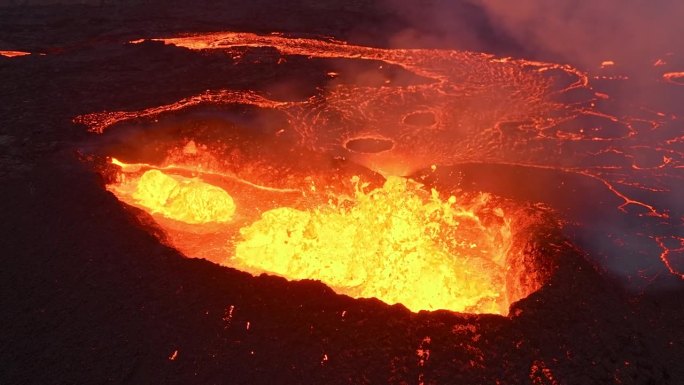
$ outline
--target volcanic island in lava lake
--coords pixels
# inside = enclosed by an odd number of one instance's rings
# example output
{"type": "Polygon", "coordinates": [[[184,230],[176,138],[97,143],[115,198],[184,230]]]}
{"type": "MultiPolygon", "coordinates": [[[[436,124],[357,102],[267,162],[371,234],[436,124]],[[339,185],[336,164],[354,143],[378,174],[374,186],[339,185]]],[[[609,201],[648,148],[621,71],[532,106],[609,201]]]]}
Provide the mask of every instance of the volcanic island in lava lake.
{"type": "MultiPolygon", "coordinates": [[[[3,288],[22,293],[3,302],[10,315],[4,324],[1,383],[300,383],[481,384],[678,383],[684,372],[677,359],[683,352],[681,293],[684,289],[684,209],[677,194],[682,178],[684,142],[680,102],[684,100],[679,52],[664,52],[636,76],[617,61],[569,60],[558,52],[517,48],[515,33],[502,25],[497,45],[417,38],[434,35],[435,30],[396,29],[408,20],[397,0],[387,7],[364,4],[235,5],[230,9],[211,3],[216,12],[178,5],[192,19],[174,27],[143,28],[131,12],[142,12],[153,20],[170,18],[150,10],[160,4],[53,6],[84,13],[84,20],[108,20],[105,11],[114,9],[121,29],[110,34],[62,25],[59,48],[19,32],[19,26],[58,17],[37,5],[32,16],[21,14],[22,7],[0,8],[17,18],[4,39],[18,38],[0,59],[0,70],[18,80],[4,83],[9,131],[0,137],[4,147],[29,146],[3,158],[3,174],[13,182],[3,190],[2,209],[11,214],[2,227],[11,267],[3,275],[3,288]],[[265,24],[249,19],[247,10],[293,12],[302,22],[265,24]],[[29,361],[42,362],[42,370],[29,370],[29,361]],[[335,27],[321,27],[322,20],[339,20],[335,27]],[[389,32],[370,38],[385,22],[389,32]]],[[[425,8],[460,13],[495,12],[485,5],[453,6],[434,1],[425,8]]]]}

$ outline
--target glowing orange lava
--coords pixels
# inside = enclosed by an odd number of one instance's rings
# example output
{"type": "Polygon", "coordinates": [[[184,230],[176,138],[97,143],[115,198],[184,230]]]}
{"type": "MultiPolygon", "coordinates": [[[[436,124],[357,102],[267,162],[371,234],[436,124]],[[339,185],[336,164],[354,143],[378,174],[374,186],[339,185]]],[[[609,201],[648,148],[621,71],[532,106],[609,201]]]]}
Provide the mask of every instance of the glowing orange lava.
{"type": "Polygon", "coordinates": [[[134,204],[143,208],[152,213],[159,213],[163,216],[174,220],[190,224],[217,223],[226,222],[232,219],[236,208],[232,197],[223,189],[201,181],[196,178],[186,178],[175,175],[167,175],[161,171],[152,169],[145,172],[138,178],[131,180],[126,178],[122,173],[121,182],[110,187],[118,196],[130,196],[134,204]]]}
{"type": "Polygon", "coordinates": [[[445,309],[459,312],[507,314],[509,305],[537,289],[543,282],[532,279],[521,285],[521,279],[511,278],[511,271],[523,272],[513,266],[517,257],[513,247],[514,227],[512,223],[513,213],[508,214],[485,194],[459,201],[454,195],[442,200],[437,191],[426,192],[418,183],[405,178],[389,177],[381,188],[371,189],[357,177],[352,178],[355,190],[329,197],[328,203],[312,207],[276,207],[250,215],[235,205],[228,191],[195,178],[186,178],[142,165],[134,165],[112,160],[121,170],[117,181],[107,187],[122,201],[141,208],[153,215],[172,219],[187,226],[180,229],[161,220],[157,221],[171,237],[174,246],[182,251],[196,249],[197,245],[187,241],[183,234],[202,232],[202,227],[211,222],[227,222],[235,216],[243,216],[241,222],[221,227],[201,248],[216,248],[216,242],[222,242],[220,263],[255,274],[266,273],[297,280],[313,279],[322,281],[339,293],[359,298],[375,297],[389,304],[401,303],[412,311],[445,309]]]}
{"type": "Polygon", "coordinates": [[[486,194],[471,207],[458,206],[454,195],[443,201],[434,189],[431,196],[424,196],[416,183],[403,178],[389,177],[383,187],[366,193],[360,186],[350,199],[312,210],[299,210],[291,208],[278,208],[264,212],[259,220],[240,230],[242,239],[237,245],[233,264],[246,269],[272,273],[293,279],[319,279],[341,293],[356,297],[376,297],[388,303],[401,303],[413,311],[445,309],[467,312],[507,314],[509,301],[505,293],[506,255],[511,243],[511,228],[501,209],[496,209],[489,215],[498,219],[493,223],[484,224],[477,213],[488,203],[486,194]]]}
{"type": "MultiPolygon", "coordinates": [[[[395,49],[359,46],[331,39],[296,38],[278,34],[219,32],[153,40],[219,57],[250,73],[253,64],[264,65],[261,50],[268,47],[272,67],[281,67],[291,56],[317,63],[328,81],[305,98],[282,98],[265,91],[223,88],[212,89],[162,105],[152,104],[142,110],[93,112],[73,119],[88,126],[91,132],[107,135],[112,126],[153,125],[207,107],[218,116],[236,106],[276,114],[282,119],[274,130],[216,130],[222,150],[208,154],[192,141],[161,163],[119,163],[123,178],[110,188],[121,200],[150,212],[166,232],[171,243],[187,255],[205,258],[255,273],[266,272],[296,279],[315,278],[350,296],[375,296],[389,303],[401,302],[412,310],[444,308],[461,311],[506,313],[508,304],[533,292],[545,280],[532,269],[516,265],[520,251],[513,247],[523,215],[488,201],[479,205],[474,197],[443,200],[396,176],[415,175],[433,165],[492,164],[552,171],[599,183],[611,198],[596,202],[585,198],[587,213],[600,208],[600,214],[643,220],[646,227],[629,235],[662,247],[661,265],[674,275],[681,274],[674,260],[682,251],[655,228],[662,224],[677,225],[667,209],[648,196],[655,191],[667,191],[666,180],[682,168],[681,132],[668,127],[678,117],[644,108],[625,116],[610,89],[594,89],[593,79],[603,82],[627,77],[590,75],[569,65],[499,57],[481,53],[430,49],[395,49]],[[232,201],[221,217],[202,216],[221,231],[188,214],[179,216],[169,193],[159,194],[135,184],[150,179],[150,185],[183,190],[201,183],[224,192],[232,201]],[[355,190],[349,186],[349,179],[324,168],[340,160],[386,177],[386,184],[355,190]],[[388,283],[384,262],[391,260],[415,268],[390,277],[406,276],[406,280],[388,283]],[[368,62],[376,68],[360,75],[340,62],[368,62]],[[438,267],[423,279],[414,273],[425,266],[438,267]],[[481,294],[473,294],[464,282],[472,282],[481,294]],[[405,232],[396,232],[400,223],[411,224],[405,232]],[[463,239],[462,248],[446,240],[463,239]],[[315,160],[301,154],[321,155],[315,160]],[[402,249],[413,242],[413,251],[402,249]]],[[[194,204],[209,204],[204,194],[177,193],[194,197],[182,200],[185,210],[195,211],[194,204]]],[[[663,74],[663,80],[679,85],[682,72],[663,74]]],[[[540,182],[529,189],[565,188],[540,182]]],[[[141,154],[154,147],[143,144],[136,151],[141,154]]],[[[188,129],[188,139],[200,140],[188,129]]],[[[615,64],[606,60],[604,69],[615,64]]]]}

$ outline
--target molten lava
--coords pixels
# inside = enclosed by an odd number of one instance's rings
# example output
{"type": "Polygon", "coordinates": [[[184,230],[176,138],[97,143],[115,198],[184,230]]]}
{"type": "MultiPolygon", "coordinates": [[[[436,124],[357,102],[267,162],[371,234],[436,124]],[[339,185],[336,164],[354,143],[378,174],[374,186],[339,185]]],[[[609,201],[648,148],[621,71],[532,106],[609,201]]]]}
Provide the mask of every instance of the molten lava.
{"type": "MultiPolygon", "coordinates": [[[[608,77],[595,77],[570,66],[452,50],[392,49],[359,46],[334,40],[224,32],[156,40],[228,61],[245,73],[288,66],[290,57],[312,65],[330,81],[312,89],[309,98],[291,98],[255,88],[214,88],[179,100],[134,111],[103,111],[79,116],[73,119],[116,143],[122,138],[108,131],[117,126],[136,133],[127,148],[106,148],[103,153],[148,163],[120,164],[120,179],[108,187],[121,200],[149,212],[166,232],[167,240],[187,256],[204,258],[256,274],[265,272],[293,279],[317,279],[352,297],[377,297],[388,303],[401,303],[412,310],[444,308],[459,311],[506,314],[509,304],[532,293],[545,281],[548,271],[536,269],[526,253],[529,219],[519,203],[501,205],[494,196],[460,194],[460,188],[495,192],[510,199],[548,203],[582,231],[574,238],[586,244],[633,239],[634,255],[656,248],[663,252],[626,274],[631,277],[658,276],[658,268],[682,278],[680,233],[673,234],[683,217],[657,202],[655,195],[670,191],[669,180],[678,180],[684,157],[678,147],[683,141],[677,117],[645,108],[626,116],[607,90],[591,84],[610,81],[608,77]],[[455,166],[471,163],[481,165],[483,181],[459,184],[457,172],[444,174],[438,189],[460,197],[444,199],[394,175],[411,175],[431,186],[438,185],[417,176],[432,165],[455,166]],[[538,179],[520,181],[506,174],[489,177],[487,165],[505,166],[502,170],[527,170],[538,179]],[[348,184],[353,174],[368,182],[371,173],[379,178],[370,188],[348,184]],[[180,150],[162,154],[180,138],[191,141],[180,150]],[[604,216],[614,223],[639,223],[641,227],[602,226],[604,216]],[[354,61],[374,70],[358,75],[355,67],[340,64],[354,61]],[[577,195],[586,185],[592,186],[585,197],[577,195]]],[[[622,269],[627,247],[605,257],[607,269],[622,269]]],[[[681,85],[682,72],[663,74],[664,82],[681,85]]]]}
{"type": "Polygon", "coordinates": [[[415,182],[403,178],[389,177],[383,187],[366,193],[359,186],[352,198],[324,207],[306,211],[289,208],[279,208],[265,212],[258,221],[240,230],[243,239],[237,246],[233,263],[246,269],[272,273],[293,279],[319,279],[341,293],[356,297],[376,297],[388,303],[401,303],[413,311],[444,309],[465,312],[506,314],[509,306],[505,293],[505,261],[511,238],[510,223],[499,208],[488,214],[496,220],[486,225],[478,215],[487,202],[487,196],[483,194],[473,208],[457,205],[454,195],[443,201],[434,189],[428,198],[415,182]]]}
{"type": "Polygon", "coordinates": [[[131,181],[122,176],[122,183],[109,187],[118,195],[130,194],[134,204],[142,207],[151,213],[158,213],[167,218],[190,224],[199,224],[215,222],[226,222],[231,220],[235,212],[236,206],[231,196],[222,189],[194,178],[190,179],[175,175],[168,175],[158,170],[148,170],[141,177],[131,181]]]}
{"type": "Polygon", "coordinates": [[[268,273],[295,280],[308,279],[320,280],[339,293],[358,298],[374,297],[390,304],[401,303],[412,311],[445,309],[459,312],[507,314],[509,305],[536,290],[542,283],[540,279],[525,280],[510,275],[524,274],[524,270],[513,266],[521,253],[512,246],[515,233],[513,222],[514,213],[508,214],[486,193],[458,200],[454,195],[442,200],[436,190],[426,191],[414,180],[389,176],[382,187],[371,189],[357,177],[352,177],[353,191],[339,192],[317,206],[292,207],[281,205],[254,214],[235,206],[232,196],[245,200],[245,191],[227,192],[222,188],[203,181],[201,177],[188,178],[147,165],[127,164],[114,159],[113,163],[120,167],[117,180],[108,187],[120,200],[143,209],[156,218],[160,216],[182,223],[184,227],[169,225],[168,221],[158,220],[176,248],[191,256],[210,255],[212,260],[253,274],[268,273]],[[210,223],[231,221],[234,217],[242,217],[218,229],[204,227],[210,223]],[[198,243],[196,238],[201,232],[205,237],[198,243]]]}

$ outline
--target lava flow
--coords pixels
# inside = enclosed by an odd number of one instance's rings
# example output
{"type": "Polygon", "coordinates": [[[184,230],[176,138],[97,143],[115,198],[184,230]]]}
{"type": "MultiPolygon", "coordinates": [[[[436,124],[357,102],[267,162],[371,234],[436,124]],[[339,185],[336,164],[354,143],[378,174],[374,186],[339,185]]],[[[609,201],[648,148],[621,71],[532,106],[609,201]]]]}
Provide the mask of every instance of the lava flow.
{"type": "MultiPolygon", "coordinates": [[[[681,165],[682,153],[674,146],[682,140],[666,128],[676,117],[642,108],[632,115],[618,115],[607,93],[594,91],[588,75],[570,66],[449,50],[386,49],[357,46],[338,41],[226,32],[156,40],[184,49],[218,53],[238,66],[281,66],[293,57],[303,58],[324,68],[328,83],[306,98],[285,98],[251,90],[214,89],[168,104],[135,111],[99,112],[75,118],[93,131],[120,142],[110,128],[119,127],[134,138],[122,146],[104,146],[104,155],[123,159],[117,181],[108,187],[123,201],[151,213],[167,234],[170,243],[189,256],[201,257],[256,274],[265,272],[292,279],[319,279],[340,293],[356,297],[377,297],[388,303],[401,303],[412,310],[448,309],[465,312],[507,314],[509,305],[541,287],[549,271],[533,263],[519,263],[530,258],[523,250],[534,234],[528,230],[535,217],[523,208],[538,201],[551,206],[579,233],[574,240],[585,248],[609,241],[645,248],[653,256],[642,259],[635,271],[621,272],[628,278],[657,276],[664,270],[680,278],[681,272],[670,259],[679,249],[668,230],[679,224],[668,208],[648,200],[650,195],[669,191],[668,180],[681,165]],[[459,186],[468,164],[481,165],[469,192],[459,186]],[[603,225],[596,216],[618,223],[639,221],[639,229],[603,225]],[[522,170],[537,181],[518,180],[507,175],[522,170]],[[374,68],[357,72],[348,62],[361,62],[374,68]],[[488,166],[501,170],[488,180],[488,166]],[[454,195],[443,199],[433,188],[454,195]],[[587,185],[586,198],[577,196],[587,185]],[[452,170],[442,175],[434,170],[452,170]]],[[[622,249],[613,255],[595,254],[606,270],[616,269],[626,252],[643,253],[622,249]]],[[[667,78],[674,83],[679,75],[667,78]]]]}

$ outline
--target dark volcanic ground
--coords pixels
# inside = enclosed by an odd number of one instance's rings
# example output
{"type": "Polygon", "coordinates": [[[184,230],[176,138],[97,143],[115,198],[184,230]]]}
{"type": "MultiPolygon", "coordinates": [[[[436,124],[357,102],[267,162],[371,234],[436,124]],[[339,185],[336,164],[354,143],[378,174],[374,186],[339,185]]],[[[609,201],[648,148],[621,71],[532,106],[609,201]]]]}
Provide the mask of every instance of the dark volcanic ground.
{"type": "MultiPolygon", "coordinates": [[[[180,383],[291,383],[580,384],[599,383],[678,384],[684,379],[681,291],[637,295],[624,293],[617,284],[596,271],[573,249],[551,250],[560,267],[547,286],[514,306],[511,317],[458,315],[446,312],[412,314],[400,306],[387,306],[375,300],[351,300],[315,282],[292,283],[279,278],[251,276],[201,260],[187,258],[160,243],[151,224],[144,222],[103,189],[104,181],[75,151],[90,137],[83,126],[72,124],[72,117],[94,111],[138,109],[168,103],[213,87],[256,88],[265,81],[295,76],[306,77],[292,60],[283,73],[248,70],[212,56],[189,59],[190,52],[153,43],[126,45],[126,40],[189,31],[219,30],[280,31],[330,35],[383,45],[402,25],[402,19],[366,2],[285,2],[265,1],[196,7],[149,3],[99,7],[69,6],[0,8],[0,48],[47,53],[11,59],[0,57],[0,214],[2,268],[0,272],[0,384],[180,383]]],[[[490,51],[506,55],[506,39],[488,27],[474,9],[464,7],[483,34],[490,34],[490,51]]],[[[563,239],[551,230],[537,248],[563,239]]]]}

